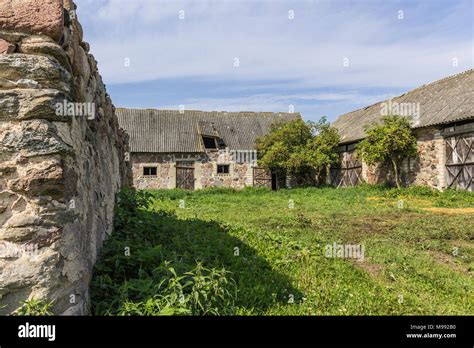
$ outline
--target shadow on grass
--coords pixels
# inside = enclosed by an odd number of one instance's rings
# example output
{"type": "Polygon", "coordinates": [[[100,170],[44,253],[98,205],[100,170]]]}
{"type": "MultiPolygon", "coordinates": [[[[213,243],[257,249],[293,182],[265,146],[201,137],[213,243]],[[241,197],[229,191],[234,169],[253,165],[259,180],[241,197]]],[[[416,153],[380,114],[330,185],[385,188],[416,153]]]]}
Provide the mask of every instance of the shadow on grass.
{"type": "MultiPolygon", "coordinates": [[[[252,248],[240,239],[230,235],[228,228],[215,221],[206,221],[195,218],[185,220],[179,219],[173,214],[162,212],[153,212],[145,210],[138,210],[134,217],[128,219],[118,227],[112,236],[106,243],[102,251],[100,260],[96,266],[92,283],[92,311],[96,314],[104,314],[106,308],[112,313],[127,299],[143,302],[151,292],[136,290],[132,296],[128,291],[124,296],[124,285],[141,280],[143,273],[154,274],[153,269],[166,261],[170,262],[178,275],[191,271],[199,261],[206,268],[224,269],[231,273],[227,276],[235,281],[236,288],[235,305],[241,314],[260,314],[267,308],[280,304],[285,305],[293,298],[297,303],[303,296],[298,290],[292,287],[289,279],[284,275],[272,269],[271,265],[252,248]],[[127,257],[124,252],[128,249],[130,253],[127,257]]],[[[160,278],[155,276],[152,281],[159,282],[160,278]]]]}

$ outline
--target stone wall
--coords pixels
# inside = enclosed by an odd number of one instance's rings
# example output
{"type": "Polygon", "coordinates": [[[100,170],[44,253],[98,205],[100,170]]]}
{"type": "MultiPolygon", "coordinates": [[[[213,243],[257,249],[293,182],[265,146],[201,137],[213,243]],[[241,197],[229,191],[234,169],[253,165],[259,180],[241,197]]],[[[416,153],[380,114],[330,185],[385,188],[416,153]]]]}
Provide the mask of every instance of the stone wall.
{"type": "Polygon", "coordinates": [[[130,168],[124,159],[128,144],[127,136],[119,127],[112,103],[97,69],[97,63],[89,51],[89,45],[83,41],[83,32],[75,14],[75,5],[69,0],[10,0],[0,0],[0,314],[8,314],[15,311],[23,300],[34,299],[53,301],[53,311],[57,314],[84,314],[88,312],[88,286],[92,269],[102,242],[112,230],[113,210],[117,191],[131,182],[130,168]]]}
{"type": "Polygon", "coordinates": [[[417,139],[418,149],[418,156],[409,170],[405,165],[405,171],[409,171],[407,183],[417,185],[430,186],[438,189],[442,189],[446,188],[446,172],[445,165],[446,161],[445,148],[445,140],[441,134],[439,129],[432,127],[428,127],[415,130],[415,135],[417,139]]]}
{"type": "Polygon", "coordinates": [[[240,189],[253,184],[253,166],[249,163],[236,163],[229,151],[223,150],[206,150],[205,153],[168,154],[150,153],[132,153],[131,157],[133,176],[133,183],[136,188],[141,189],[169,189],[176,188],[176,161],[194,161],[195,190],[210,187],[227,187],[240,189]],[[157,167],[157,175],[154,177],[147,177],[143,176],[143,167],[157,167]],[[229,174],[217,174],[217,164],[229,164],[229,174]]]}
{"type": "MultiPolygon", "coordinates": [[[[415,129],[413,134],[417,137],[418,154],[416,158],[404,161],[401,170],[401,179],[405,186],[415,185],[424,186],[429,186],[441,190],[446,188],[445,149],[445,141],[438,128],[432,127],[424,127],[426,128],[415,129]]],[[[378,167],[368,166],[363,162],[362,177],[370,184],[383,183],[387,181],[394,182],[391,171],[388,167],[378,167]]]]}

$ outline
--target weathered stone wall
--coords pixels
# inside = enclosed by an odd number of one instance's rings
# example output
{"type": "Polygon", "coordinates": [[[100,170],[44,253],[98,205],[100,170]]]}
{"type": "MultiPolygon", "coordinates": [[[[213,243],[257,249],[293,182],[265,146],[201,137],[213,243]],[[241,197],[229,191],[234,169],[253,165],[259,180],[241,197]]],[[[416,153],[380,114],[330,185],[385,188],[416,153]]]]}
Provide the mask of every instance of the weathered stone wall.
{"type": "Polygon", "coordinates": [[[116,192],[131,181],[130,170],[124,155],[127,150],[128,139],[118,125],[113,106],[97,69],[97,62],[89,52],[89,45],[83,41],[82,28],[75,16],[75,5],[68,0],[9,0],[0,0],[0,314],[9,314],[16,310],[21,302],[30,299],[53,300],[55,314],[84,314],[88,312],[88,286],[92,269],[102,242],[112,230],[113,212],[116,192]],[[93,114],[73,107],[85,104],[94,109],[93,114]],[[72,109],[61,110],[58,105],[73,105],[72,109]]]}
{"type": "MultiPolygon", "coordinates": [[[[176,180],[175,160],[173,159],[173,155],[154,153],[132,153],[131,158],[133,178],[133,186],[138,189],[170,189],[175,188],[176,180]],[[157,175],[154,177],[143,177],[143,167],[157,167],[157,175]]],[[[185,159],[189,160],[193,160],[197,159],[197,154],[186,154],[185,159]]]]}
{"type": "MultiPolygon", "coordinates": [[[[432,127],[428,127],[415,130],[415,135],[417,139],[418,147],[418,157],[414,162],[413,167],[409,169],[408,182],[408,184],[430,186],[438,189],[442,189],[446,188],[446,172],[445,165],[446,161],[445,146],[445,140],[441,134],[439,129],[432,127]]],[[[408,170],[405,166],[405,171],[408,170]]]]}
{"type": "Polygon", "coordinates": [[[210,187],[227,187],[240,189],[253,184],[253,166],[249,163],[236,163],[229,151],[223,150],[209,150],[204,153],[186,154],[169,154],[147,153],[132,153],[131,158],[133,174],[133,183],[136,188],[141,189],[169,189],[176,188],[176,161],[194,161],[195,190],[210,187]],[[157,167],[157,173],[156,177],[143,177],[143,167],[157,167]],[[229,174],[217,174],[217,164],[229,164],[229,174]]]}
{"type": "MultiPolygon", "coordinates": [[[[438,128],[432,127],[424,127],[426,128],[415,129],[413,134],[417,137],[418,154],[416,158],[404,161],[401,170],[401,178],[403,183],[407,186],[411,185],[428,186],[441,190],[446,188],[445,149],[445,141],[438,128]]],[[[368,166],[363,162],[362,176],[369,184],[382,183],[387,181],[395,182],[388,167],[378,167],[368,166]]]]}
{"type": "Polygon", "coordinates": [[[196,188],[219,187],[225,187],[239,189],[243,188],[247,186],[252,186],[253,174],[253,166],[249,163],[236,163],[229,151],[221,150],[206,152],[207,160],[198,164],[196,172],[199,178],[196,183],[196,188]],[[217,174],[217,165],[230,165],[228,174],[217,174]]]}

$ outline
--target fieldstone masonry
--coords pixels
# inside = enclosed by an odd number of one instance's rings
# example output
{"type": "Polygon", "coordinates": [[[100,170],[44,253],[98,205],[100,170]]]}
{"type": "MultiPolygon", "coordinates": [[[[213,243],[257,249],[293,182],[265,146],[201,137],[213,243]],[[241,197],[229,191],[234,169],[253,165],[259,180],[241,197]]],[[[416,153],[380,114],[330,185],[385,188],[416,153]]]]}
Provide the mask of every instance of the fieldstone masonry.
{"type": "MultiPolygon", "coordinates": [[[[445,140],[441,134],[440,129],[433,127],[425,127],[414,130],[414,134],[417,139],[418,154],[417,157],[409,161],[405,160],[401,169],[401,178],[404,185],[408,186],[412,185],[425,186],[429,186],[441,190],[445,189],[447,185],[445,163],[446,163],[445,140]]],[[[387,181],[394,183],[391,170],[385,167],[378,167],[368,166],[365,162],[362,165],[362,178],[370,184],[383,183],[387,181]]]]}
{"type": "Polygon", "coordinates": [[[125,155],[128,150],[128,137],[119,127],[114,108],[97,69],[97,62],[89,52],[89,45],[83,41],[82,28],[75,15],[75,4],[69,0],[0,0],[0,314],[12,314],[24,300],[35,299],[53,301],[55,314],[78,315],[88,313],[88,288],[92,269],[102,242],[112,232],[113,214],[116,193],[122,187],[131,184],[131,171],[125,155]],[[87,118],[83,114],[58,113],[57,105],[65,101],[71,105],[82,102],[94,106],[94,116],[87,118]]]}
{"type": "Polygon", "coordinates": [[[253,185],[253,168],[255,165],[251,163],[237,163],[228,149],[224,150],[207,150],[202,153],[175,153],[171,154],[161,153],[132,153],[131,157],[133,176],[133,183],[136,188],[141,189],[171,189],[176,188],[176,163],[182,161],[193,163],[195,181],[194,183],[195,189],[200,189],[212,187],[225,187],[238,189],[253,185]],[[143,176],[143,167],[157,167],[157,176],[143,176]],[[229,165],[229,173],[223,174],[217,172],[217,164],[229,165]]]}

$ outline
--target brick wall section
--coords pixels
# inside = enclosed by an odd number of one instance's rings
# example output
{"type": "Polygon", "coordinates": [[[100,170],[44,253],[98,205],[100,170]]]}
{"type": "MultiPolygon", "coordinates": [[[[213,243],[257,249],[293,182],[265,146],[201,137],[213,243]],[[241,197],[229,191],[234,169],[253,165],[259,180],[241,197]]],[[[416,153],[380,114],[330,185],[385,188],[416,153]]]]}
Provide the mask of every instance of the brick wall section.
{"type": "Polygon", "coordinates": [[[54,314],[87,314],[88,286],[92,269],[102,242],[112,232],[113,210],[117,191],[131,182],[130,169],[124,155],[128,148],[127,136],[119,127],[113,106],[97,69],[97,62],[89,52],[89,45],[83,41],[81,26],[75,17],[75,6],[71,1],[51,0],[0,0],[0,47],[9,47],[0,53],[0,306],[0,315],[14,312],[24,300],[35,298],[54,302],[54,314]],[[65,101],[95,105],[95,117],[56,115],[57,105],[65,101]]]}

